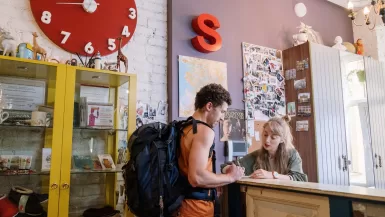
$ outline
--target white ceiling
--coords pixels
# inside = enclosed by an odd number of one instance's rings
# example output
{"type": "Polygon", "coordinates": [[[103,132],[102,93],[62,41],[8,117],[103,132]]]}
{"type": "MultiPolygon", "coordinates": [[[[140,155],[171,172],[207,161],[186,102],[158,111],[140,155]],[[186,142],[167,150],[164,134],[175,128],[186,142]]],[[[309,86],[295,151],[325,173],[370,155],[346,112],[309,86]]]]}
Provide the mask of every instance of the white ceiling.
{"type": "MultiPolygon", "coordinates": [[[[371,2],[371,0],[350,0],[354,5],[355,8],[359,8],[369,5],[371,2]]],[[[347,8],[347,7],[349,0],[328,0],[328,1],[338,5],[342,7],[347,8]]]]}

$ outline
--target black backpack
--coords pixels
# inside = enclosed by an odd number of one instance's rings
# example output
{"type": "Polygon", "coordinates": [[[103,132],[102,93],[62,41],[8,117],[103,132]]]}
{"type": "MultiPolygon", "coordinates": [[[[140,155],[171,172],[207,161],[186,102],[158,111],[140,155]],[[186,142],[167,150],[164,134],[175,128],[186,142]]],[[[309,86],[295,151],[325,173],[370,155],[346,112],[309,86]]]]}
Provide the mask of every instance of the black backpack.
{"type": "MultiPolygon", "coordinates": [[[[132,213],[138,217],[156,217],[171,216],[180,206],[185,197],[189,198],[192,191],[194,199],[211,200],[216,200],[213,198],[205,198],[205,196],[210,189],[192,188],[186,177],[180,175],[178,167],[178,162],[180,139],[183,129],[187,126],[193,124],[193,133],[196,133],[196,124],[199,123],[207,124],[196,120],[191,117],[184,121],[175,121],[167,125],[159,122],[144,125],[139,128],[133,133],[128,142],[128,148],[130,152],[130,160],[123,168],[123,175],[125,182],[125,190],[128,207],[132,213]]],[[[215,191],[211,194],[216,195],[215,191]]]]}

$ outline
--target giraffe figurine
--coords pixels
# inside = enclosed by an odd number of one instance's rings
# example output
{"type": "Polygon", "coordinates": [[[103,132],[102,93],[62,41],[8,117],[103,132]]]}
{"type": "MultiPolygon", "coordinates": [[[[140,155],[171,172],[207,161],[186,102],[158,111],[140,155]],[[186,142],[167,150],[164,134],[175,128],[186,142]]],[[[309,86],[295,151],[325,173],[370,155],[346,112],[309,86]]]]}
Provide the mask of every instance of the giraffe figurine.
{"type": "Polygon", "coordinates": [[[119,41],[119,46],[117,58],[117,68],[120,73],[121,60],[124,63],[125,67],[125,73],[127,73],[128,69],[128,60],[126,56],[122,53],[121,49],[122,41],[122,37],[117,38],[119,41]]]}
{"type": "Polygon", "coordinates": [[[37,57],[37,54],[41,54],[43,56],[42,60],[45,61],[46,59],[47,53],[45,49],[39,46],[36,39],[38,36],[36,32],[34,32],[32,33],[33,37],[33,57],[36,61],[37,57]]]}

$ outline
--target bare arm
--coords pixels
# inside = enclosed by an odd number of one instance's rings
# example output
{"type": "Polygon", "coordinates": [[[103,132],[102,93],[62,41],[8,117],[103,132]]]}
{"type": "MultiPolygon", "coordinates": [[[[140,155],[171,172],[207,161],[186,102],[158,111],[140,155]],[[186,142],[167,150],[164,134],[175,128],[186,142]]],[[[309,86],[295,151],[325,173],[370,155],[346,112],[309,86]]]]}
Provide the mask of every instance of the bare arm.
{"type": "Polygon", "coordinates": [[[200,187],[209,188],[218,187],[229,184],[237,180],[229,174],[215,174],[207,170],[208,158],[211,146],[214,140],[215,133],[209,128],[202,125],[198,125],[198,131],[195,135],[192,141],[192,145],[190,151],[189,160],[188,179],[190,183],[193,187],[200,187]]]}

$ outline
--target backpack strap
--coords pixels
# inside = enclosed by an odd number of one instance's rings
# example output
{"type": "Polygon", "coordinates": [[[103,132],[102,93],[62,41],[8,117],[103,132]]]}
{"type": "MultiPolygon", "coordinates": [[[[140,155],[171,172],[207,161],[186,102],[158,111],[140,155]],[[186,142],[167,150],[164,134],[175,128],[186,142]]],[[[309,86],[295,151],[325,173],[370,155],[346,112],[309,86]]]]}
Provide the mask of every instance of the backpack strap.
{"type": "MultiPolygon", "coordinates": [[[[214,188],[193,188],[190,184],[189,187],[186,193],[185,198],[186,199],[191,199],[209,201],[215,201],[216,199],[216,189],[214,188]]],[[[208,127],[213,130],[211,126],[204,122],[194,119],[191,115],[181,126],[181,130],[183,133],[183,128],[184,128],[192,124],[193,135],[197,133],[197,126],[198,124],[202,124],[208,127]]],[[[213,143],[211,147],[210,146],[210,150],[208,158],[212,157],[215,158],[214,153],[215,144],[213,140],[213,143]]],[[[212,163],[213,168],[213,172],[215,172],[215,163],[215,159],[211,159],[214,160],[212,163]]]]}
{"type": "MultiPolygon", "coordinates": [[[[181,133],[183,133],[183,129],[188,126],[192,124],[193,135],[197,133],[197,126],[198,124],[202,124],[208,127],[213,130],[212,127],[205,122],[194,119],[191,115],[189,118],[182,122],[180,129],[181,133]]],[[[215,149],[215,145],[214,141],[211,147],[210,146],[209,159],[212,155],[213,151],[215,149]]]]}

